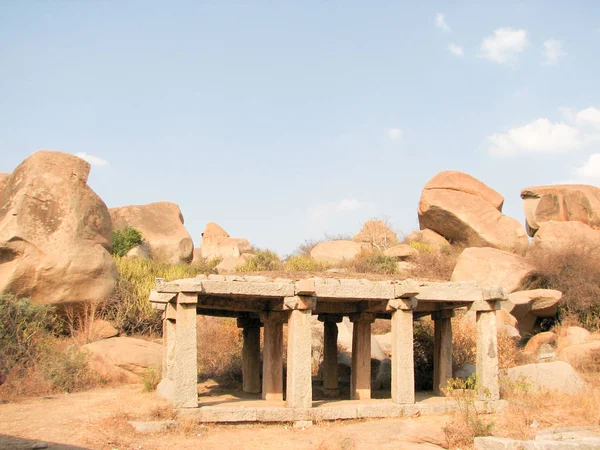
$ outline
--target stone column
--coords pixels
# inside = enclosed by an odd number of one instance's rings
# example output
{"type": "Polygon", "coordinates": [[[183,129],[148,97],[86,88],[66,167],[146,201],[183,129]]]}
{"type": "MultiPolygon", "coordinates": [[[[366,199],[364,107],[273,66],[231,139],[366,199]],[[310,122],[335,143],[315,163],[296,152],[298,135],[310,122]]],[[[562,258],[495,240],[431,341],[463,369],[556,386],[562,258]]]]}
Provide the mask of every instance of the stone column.
{"type": "Polygon", "coordinates": [[[176,318],[174,377],[173,406],[177,408],[198,408],[197,379],[197,334],[196,309],[198,298],[197,294],[180,293],[177,295],[176,318]]]}
{"type": "Polygon", "coordinates": [[[167,303],[164,313],[163,326],[163,344],[162,379],[174,380],[174,375],[175,349],[176,343],[176,305],[171,303],[167,303]]]}
{"type": "Polygon", "coordinates": [[[433,383],[433,391],[435,395],[443,395],[443,390],[446,386],[448,380],[452,378],[452,324],[451,319],[454,315],[454,310],[443,310],[432,313],[432,318],[434,321],[434,360],[433,383]]]}
{"type": "MultiPolygon", "coordinates": [[[[476,311],[477,333],[477,353],[476,366],[477,382],[480,400],[497,400],[500,398],[499,393],[499,387],[498,374],[499,372],[498,363],[497,330],[496,313],[496,309],[484,311],[476,311]]],[[[490,306],[495,309],[495,304],[490,306]]]]}
{"type": "Polygon", "coordinates": [[[237,324],[239,328],[243,328],[242,366],[243,391],[247,393],[258,393],[261,391],[260,370],[260,321],[257,319],[242,317],[237,319],[237,324]]]}
{"type": "Polygon", "coordinates": [[[400,299],[389,302],[389,307],[392,311],[391,325],[392,331],[391,386],[392,402],[400,404],[410,404],[415,403],[414,355],[413,340],[413,311],[417,304],[416,299],[400,299]]]}
{"type": "Polygon", "coordinates": [[[342,322],[342,316],[326,314],[328,315],[319,315],[319,320],[324,323],[323,363],[323,392],[326,397],[337,397],[339,394],[338,381],[339,377],[338,370],[338,330],[337,323],[342,322]]]}
{"type": "Polygon", "coordinates": [[[264,325],[263,364],[262,397],[265,400],[283,401],[283,327],[287,314],[282,312],[270,312],[261,314],[261,319],[264,325]]]}
{"type": "Polygon", "coordinates": [[[353,324],[352,351],[351,386],[350,394],[352,400],[371,399],[371,325],[375,319],[375,315],[371,313],[358,313],[350,315],[350,319],[353,324]]]}
{"type": "Polygon", "coordinates": [[[312,356],[311,346],[312,342],[311,337],[311,319],[312,311],[309,309],[296,309],[291,311],[288,323],[287,371],[287,377],[286,398],[287,406],[293,408],[312,408],[312,368],[311,364],[312,356]]]}

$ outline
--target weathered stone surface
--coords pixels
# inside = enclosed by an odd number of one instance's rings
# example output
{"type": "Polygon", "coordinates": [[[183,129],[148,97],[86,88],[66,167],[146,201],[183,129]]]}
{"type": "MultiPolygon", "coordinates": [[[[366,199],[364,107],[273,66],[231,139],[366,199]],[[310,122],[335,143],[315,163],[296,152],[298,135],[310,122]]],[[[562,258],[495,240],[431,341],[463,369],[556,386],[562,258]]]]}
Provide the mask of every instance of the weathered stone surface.
{"type": "Polygon", "coordinates": [[[578,367],[591,365],[600,360],[600,341],[592,341],[587,343],[571,345],[562,349],[557,357],[561,360],[578,367]]]}
{"type": "Polygon", "coordinates": [[[169,429],[179,426],[180,424],[179,422],[171,420],[157,421],[131,421],[131,420],[127,423],[134,428],[135,432],[144,434],[153,433],[159,433],[167,431],[169,429]]]}
{"type": "Polygon", "coordinates": [[[477,313],[476,322],[477,342],[476,368],[479,396],[479,400],[499,400],[498,359],[497,328],[496,315],[495,311],[482,311],[477,313]]]}
{"type": "Polygon", "coordinates": [[[360,253],[362,249],[370,247],[366,244],[352,241],[342,240],[336,240],[332,241],[326,241],[318,243],[310,252],[311,257],[317,261],[333,264],[341,263],[345,261],[351,261],[360,253]]]}
{"type": "Polygon", "coordinates": [[[565,329],[561,330],[558,339],[558,346],[561,348],[567,347],[573,345],[583,344],[589,342],[591,339],[591,335],[589,331],[581,327],[574,326],[570,326],[565,329]]]}
{"type": "Polygon", "coordinates": [[[528,234],[534,236],[542,223],[552,221],[556,222],[573,221],[579,222],[587,225],[594,229],[600,229],[600,188],[588,185],[554,185],[548,186],[529,187],[520,191],[523,200],[528,234]]]}
{"type": "Polygon", "coordinates": [[[518,328],[521,333],[531,334],[534,330],[534,326],[538,317],[552,317],[556,316],[558,305],[563,294],[560,291],[548,289],[537,289],[533,290],[519,291],[508,294],[508,300],[501,305],[506,311],[511,313],[518,321],[518,328]]]}
{"type": "Polygon", "coordinates": [[[585,387],[585,383],[578,373],[575,371],[571,365],[563,361],[555,361],[546,363],[530,364],[509,368],[506,377],[510,382],[517,383],[524,382],[530,384],[533,390],[552,391],[559,391],[568,394],[575,394],[581,392],[585,387]]]}
{"type": "Polygon", "coordinates": [[[442,171],[435,176],[424,186],[424,190],[429,189],[442,189],[461,192],[478,197],[491,205],[500,212],[502,209],[504,198],[497,192],[480,181],[468,174],[456,171],[442,171]]]}
{"type": "Polygon", "coordinates": [[[114,229],[119,230],[129,226],[133,227],[140,231],[144,240],[148,245],[154,258],[172,263],[187,262],[191,261],[193,256],[193,241],[184,226],[184,220],[180,208],[176,204],[168,202],[158,202],[145,205],[124,206],[109,209],[114,229]]]}
{"type": "Polygon", "coordinates": [[[231,238],[225,230],[214,222],[208,222],[206,228],[202,234],[201,252],[201,256],[207,259],[234,257],[238,257],[251,250],[251,246],[246,238],[231,238]]]}
{"type": "Polygon", "coordinates": [[[600,253],[600,230],[596,230],[583,223],[574,221],[568,222],[555,222],[551,221],[541,223],[531,243],[530,252],[535,255],[536,252],[553,253],[577,252],[600,253]]]}
{"type": "Polygon", "coordinates": [[[485,185],[469,176],[458,172],[442,172],[427,183],[422,192],[418,212],[421,229],[430,229],[440,234],[451,242],[458,242],[473,247],[494,247],[520,254],[524,254],[528,246],[528,242],[525,231],[517,220],[501,214],[501,202],[495,201],[490,201],[490,196],[479,192],[496,192],[488,188],[479,190],[474,189],[467,183],[467,188],[461,189],[465,179],[469,179],[471,184],[485,185]],[[457,181],[453,184],[447,181],[455,177],[457,181]],[[437,183],[437,178],[441,178],[443,182],[437,183]]]}
{"type": "Polygon", "coordinates": [[[523,350],[524,353],[537,354],[541,346],[547,344],[553,344],[556,340],[556,333],[548,331],[550,332],[544,332],[534,335],[527,343],[523,350]]]}
{"type": "Polygon", "coordinates": [[[432,230],[428,229],[424,229],[422,230],[413,232],[404,238],[404,243],[418,242],[433,247],[431,248],[437,249],[450,246],[450,244],[444,237],[432,230]]]}
{"type": "Polygon", "coordinates": [[[11,174],[9,173],[0,173],[0,193],[2,192],[6,185],[11,174]]]}
{"type": "Polygon", "coordinates": [[[475,437],[474,442],[474,450],[522,450],[522,442],[508,438],[494,437],[490,436],[488,437],[475,437]]]}
{"type": "Polygon", "coordinates": [[[127,337],[113,337],[115,338],[105,339],[82,346],[81,349],[90,354],[90,363],[92,367],[102,374],[107,374],[116,373],[114,367],[122,369],[130,374],[141,376],[147,368],[154,368],[158,371],[161,365],[162,359],[162,345],[153,342],[127,337]]]}
{"type": "Polygon", "coordinates": [[[254,255],[248,253],[244,253],[238,257],[231,256],[223,258],[223,259],[216,267],[217,272],[220,274],[227,273],[231,273],[235,272],[238,267],[243,265],[251,259],[254,255]]]}
{"type": "Polygon", "coordinates": [[[90,326],[89,337],[92,341],[111,338],[119,335],[118,330],[107,321],[102,319],[95,319],[90,326]]]}
{"type": "Polygon", "coordinates": [[[395,245],[399,242],[396,234],[383,220],[369,220],[364,225],[360,232],[353,237],[353,241],[372,245],[377,248],[381,249],[385,249],[395,245]]]}
{"type": "Polygon", "coordinates": [[[398,244],[388,248],[384,250],[383,254],[386,256],[393,257],[399,259],[405,259],[417,256],[419,253],[416,249],[406,244],[398,244]]]}
{"type": "Polygon", "coordinates": [[[480,287],[500,286],[508,293],[515,291],[519,286],[524,278],[535,269],[532,263],[521,257],[507,252],[491,248],[467,248],[461,254],[458,259],[457,264],[451,276],[451,281],[462,281],[475,280],[480,287]]]}
{"type": "Polygon", "coordinates": [[[132,248],[126,253],[125,258],[130,259],[134,259],[149,260],[151,257],[151,252],[149,246],[145,243],[141,244],[143,245],[139,245],[132,248]]]}
{"type": "Polygon", "coordinates": [[[113,292],[116,281],[116,268],[110,253],[112,239],[111,232],[111,222],[106,205],[87,185],[90,164],[74,155],[59,152],[41,151],[32,155],[20,164],[5,182],[4,189],[0,190],[0,291],[11,291],[20,296],[31,297],[35,302],[56,304],[63,303],[101,301],[113,292]]]}

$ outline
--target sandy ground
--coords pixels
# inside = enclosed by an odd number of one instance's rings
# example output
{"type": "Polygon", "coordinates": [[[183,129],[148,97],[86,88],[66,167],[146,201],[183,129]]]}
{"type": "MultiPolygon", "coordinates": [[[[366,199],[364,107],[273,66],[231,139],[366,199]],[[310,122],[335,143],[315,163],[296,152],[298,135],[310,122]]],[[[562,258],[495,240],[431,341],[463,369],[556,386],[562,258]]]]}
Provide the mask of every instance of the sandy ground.
{"type": "Polygon", "coordinates": [[[153,434],[137,434],[126,420],[152,420],[171,419],[172,412],[168,404],[151,393],[143,393],[141,385],[125,385],[119,387],[98,389],[82,393],[59,395],[51,397],[30,399],[17,403],[0,405],[0,449],[32,449],[36,443],[43,442],[48,444],[48,449],[119,449],[145,450],[158,449],[280,449],[286,447],[292,449],[398,449],[417,450],[438,449],[446,443],[442,428],[450,418],[449,416],[424,416],[412,418],[353,421],[322,422],[306,429],[294,429],[291,424],[213,425],[203,425],[183,421],[179,429],[153,434]]]}

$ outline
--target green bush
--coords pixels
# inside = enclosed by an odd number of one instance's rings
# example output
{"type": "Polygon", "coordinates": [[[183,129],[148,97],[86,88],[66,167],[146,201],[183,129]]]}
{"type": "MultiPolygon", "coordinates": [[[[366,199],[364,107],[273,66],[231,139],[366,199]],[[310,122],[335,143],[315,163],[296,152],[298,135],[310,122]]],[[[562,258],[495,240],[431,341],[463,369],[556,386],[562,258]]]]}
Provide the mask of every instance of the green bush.
{"type": "Polygon", "coordinates": [[[100,305],[97,313],[99,317],[109,321],[122,332],[129,334],[149,334],[160,335],[162,328],[160,311],[153,310],[148,299],[151,290],[155,288],[157,278],[162,278],[166,281],[194,277],[212,270],[219,260],[210,261],[203,264],[171,264],[154,260],[129,259],[114,256],[118,274],[117,286],[113,295],[100,305]]]}
{"type": "Polygon", "coordinates": [[[45,379],[50,381],[52,391],[67,392],[75,392],[97,384],[96,376],[91,371],[88,364],[87,355],[80,350],[77,346],[72,345],[62,351],[52,348],[50,348],[42,358],[42,368],[45,379]]]}
{"type": "Polygon", "coordinates": [[[159,375],[159,371],[154,367],[147,367],[144,371],[142,375],[142,381],[144,388],[144,392],[154,392],[161,380],[161,376],[159,375]]]}
{"type": "Polygon", "coordinates": [[[133,248],[142,244],[143,241],[141,233],[137,229],[127,226],[121,230],[114,230],[112,236],[112,244],[113,254],[122,257],[133,248]]]}
{"type": "Polygon", "coordinates": [[[54,308],[50,306],[33,304],[26,298],[18,298],[12,294],[0,294],[0,372],[9,372],[13,366],[18,364],[25,368],[34,362],[38,356],[41,349],[46,343],[47,338],[55,333],[58,328],[58,321],[54,312],[54,308]]]}
{"type": "Polygon", "coordinates": [[[289,271],[324,271],[330,268],[330,265],[324,262],[320,262],[315,260],[309,256],[291,256],[285,261],[284,266],[284,270],[289,271]]]}
{"type": "Polygon", "coordinates": [[[280,270],[284,267],[278,255],[274,252],[270,250],[259,250],[253,257],[244,264],[236,267],[236,271],[241,272],[273,271],[280,270]]]}

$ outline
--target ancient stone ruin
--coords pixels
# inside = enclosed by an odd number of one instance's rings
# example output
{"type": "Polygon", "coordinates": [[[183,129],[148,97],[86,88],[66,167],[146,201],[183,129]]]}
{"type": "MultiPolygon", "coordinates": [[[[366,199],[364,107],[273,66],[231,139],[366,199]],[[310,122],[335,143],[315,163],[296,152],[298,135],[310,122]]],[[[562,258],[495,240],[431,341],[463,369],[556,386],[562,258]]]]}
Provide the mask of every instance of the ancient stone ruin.
{"type": "Polygon", "coordinates": [[[168,282],[157,280],[157,288],[149,295],[153,307],[164,311],[163,384],[171,387],[173,406],[206,422],[234,422],[257,421],[263,422],[328,420],[373,417],[395,417],[420,411],[442,412],[452,407],[452,402],[416,402],[413,354],[413,320],[430,314],[435,323],[434,372],[434,395],[441,395],[441,389],[452,376],[452,318],[457,307],[476,312],[477,330],[477,356],[476,369],[480,399],[492,408],[499,400],[497,334],[496,312],[506,298],[502,288],[481,289],[475,282],[374,281],[336,278],[274,279],[258,276],[230,276],[211,275],[168,282]],[[197,314],[237,318],[238,326],[243,328],[243,391],[253,393],[262,392],[261,399],[244,406],[233,404],[206,405],[198,398],[197,379],[197,333],[197,314]],[[311,370],[311,324],[313,314],[324,324],[324,394],[336,398],[338,390],[337,324],[347,315],[353,323],[350,401],[313,402],[311,370]],[[376,318],[391,320],[392,338],[391,379],[391,400],[371,400],[371,325],[376,318]],[[287,377],[284,403],[283,356],[283,324],[287,322],[287,377]],[[260,327],[264,327],[264,345],[262,357],[262,382],[260,376],[260,327]]]}

